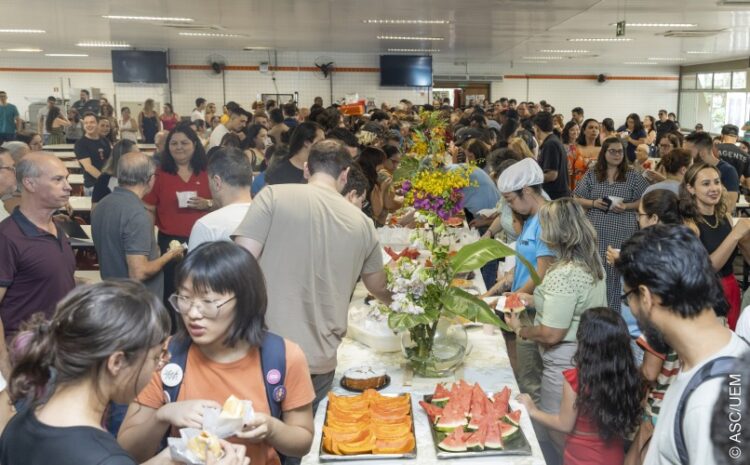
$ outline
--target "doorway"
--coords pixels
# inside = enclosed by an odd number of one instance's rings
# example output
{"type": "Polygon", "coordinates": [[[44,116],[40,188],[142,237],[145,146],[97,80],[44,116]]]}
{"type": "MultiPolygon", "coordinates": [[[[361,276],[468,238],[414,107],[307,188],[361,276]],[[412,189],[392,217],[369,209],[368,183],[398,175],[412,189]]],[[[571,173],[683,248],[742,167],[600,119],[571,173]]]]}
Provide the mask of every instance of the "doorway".
{"type": "Polygon", "coordinates": [[[434,85],[433,93],[438,90],[440,91],[440,96],[443,97],[447,96],[450,100],[450,104],[455,108],[464,107],[471,105],[481,104],[490,99],[490,83],[474,82],[446,81],[437,81],[434,85]]]}

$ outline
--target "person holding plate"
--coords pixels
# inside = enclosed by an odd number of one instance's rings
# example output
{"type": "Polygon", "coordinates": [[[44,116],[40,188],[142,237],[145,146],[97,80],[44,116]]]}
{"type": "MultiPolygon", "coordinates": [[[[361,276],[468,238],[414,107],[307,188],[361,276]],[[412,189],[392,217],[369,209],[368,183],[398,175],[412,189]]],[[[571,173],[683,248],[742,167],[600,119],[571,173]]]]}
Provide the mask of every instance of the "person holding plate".
{"type": "MultiPolygon", "coordinates": [[[[587,210],[586,214],[596,230],[600,259],[605,262],[607,247],[619,248],[637,229],[637,210],[641,196],[649,184],[647,180],[632,169],[625,155],[625,149],[621,140],[614,137],[606,139],[603,143],[595,166],[587,172],[577,185],[574,194],[576,201],[587,210]]],[[[607,299],[609,307],[619,311],[621,288],[620,277],[614,267],[605,263],[605,270],[607,278],[607,299]]]]}
{"type": "MultiPolygon", "coordinates": [[[[540,240],[559,256],[557,260],[547,271],[541,284],[533,291],[533,295],[517,293],[526,306],[533,308],[536,312],[533,326],[523,326],[517,313],[507,314],[506,320],[519,339],[536,343],[541,356],[542,368],[539,373],[540,401],[536,403],[542,411],[552,414],[559,413],[563,387],[563,372],[575,367],[573,356],[577,350],[576,335],[581,316],[589,308],[606,306],[606,294],[605,273],[596,246],[596,232],[586,217],[583,208],[570,198],[562,198],[542,206],[538,214],[541,231],[540,240]]],[[[564,444],[564,436],[551,431],[550,435],[560,452],[564,444]]]]}

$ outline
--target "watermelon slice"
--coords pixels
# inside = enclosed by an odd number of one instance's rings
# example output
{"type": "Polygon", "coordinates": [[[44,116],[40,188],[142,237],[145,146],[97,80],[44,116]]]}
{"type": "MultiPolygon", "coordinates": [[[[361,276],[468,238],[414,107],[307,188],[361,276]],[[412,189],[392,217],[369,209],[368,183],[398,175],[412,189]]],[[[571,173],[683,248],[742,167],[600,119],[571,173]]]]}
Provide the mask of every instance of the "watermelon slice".
{"type": "Polygon", "coordinates": [[[451,394],[451,391],[448,391],[443,384],[437,384],[437,385],[432,397],[431,403],[435,404],[439,406],[444,406],[450,398],[451,394]]]}
{"type": "Polygon", "coordinates": [[[487,413],[485,400],[486,401],[487,397],[484,392],[477,382],[474,386],[472,390],[472,395],[469,414],[470,417],[474,417],[476,415],[483,416],[487,413]]]}
{"type": "Polygon", "coordinates": [[[517,427],[520,425],[520,421],[522,413],[521,410],[516,410],[507,414],[503,417],[503,421],[509,424],[517,427]]]}
{"type": "Polygon", "coordinates": [[[509,409],[509,400],[511,395],[511,391],[506,385],[503,390],[493,395],[493,403],[494,401],[493,409],[496,414],[500,418],[504,417],[508,413],[509,409]]]}
{"type": "Polygon", "coordinates": [[[504,449],[504,445],[499,424],[493,421],[488,424],[487,432],[485,442],[485,449],[491,449],[500,450],[504,449]]]}
{"type": "Polygon", "coordinates": [[[462,430],[468,424],[466,416],[461,407],[449,402],[443,409],[440,417],[435,424],[435,429],[443,432],[452,431],[458,428],[462,430]]]}
{"type": "Polygon", "coordinates": [[[450,434],[446,437],[438,444],[438,448],[450,452],[461,452],[467,450],[467,440],[471,434],[466,433],[459,429],[457,429],[450,434]]]}
{"type": "Polygon", "coordinates": [[[518,313],[526,309],[526,307],[519,295],[515,293],[511,293],[506,296],[503,312],[508,313],[518,313]]]}
{"type": "Polygon", "coordinates": [[[509,441],[513,439],[518,435],[520,430],[518,426],[511,425],[503,422],[499,422],[498,424],[503,442],[509,441]]]}
{"type": "Polygon", "coordinates": [[[419,401],[420,406],[424,409],[428,416],[432,424],[435,424],[438,418],[440,418],[442,414],[443,408],[433,404],[423,401],[419,401]]]}
{"type": "Polygon", "coordinates": [[[485,446],[486,438],[488,430],[488,423],[484,423],[476,432],[472,433],[469,437],[466,442],[467,449],[473,451],[480,451],[484,450],[485,446]]]}

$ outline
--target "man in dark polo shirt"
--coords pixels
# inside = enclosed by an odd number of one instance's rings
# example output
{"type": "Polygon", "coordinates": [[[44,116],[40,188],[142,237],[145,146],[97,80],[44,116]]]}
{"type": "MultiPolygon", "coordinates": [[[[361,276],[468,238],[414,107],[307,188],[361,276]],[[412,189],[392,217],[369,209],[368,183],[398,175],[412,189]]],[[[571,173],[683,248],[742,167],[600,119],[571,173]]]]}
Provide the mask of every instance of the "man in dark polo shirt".
{"type": "Polygon", "coordinates": [[[111,154],[111,148],[110,143],[99,135],[98,122],[98,118],[92,113],[88,113],[83,116],[84,137],[80,138],[75,144],[74,149],[74,153],[82,168],[84,173],[84,194],[90,196],[93,191],[94,184],[101,174],[101,170],[111,154]]]}
{"type": "Polygon", "coordinates": [[[567,157],[565,149],[561,142],[553,132],[553,123],[552,114],[545,112],[540,112],[532,119],[536,137],[541,145],[539,150],[538,161],[544,173],[544,180],[543,189],[550,197],[553,200],[570,195],[568,180],[568,172],[567,157]]]}
{"type": "Polygon", "coordinates": [[[39,311],[50,317],[58,303],[74,286],[75,257],[68,239],[52,218],[54,212],[64,206],[70,197],[71,187],[67,180],[68,173],[63,163],[55,155],[39,152],[26,155],[16,166],[17,181],[22,193],[20,206],[15,209],[10,217],[0,223],[0,316],[6,338],[17,332],[21,323],[39,311]]]}
{"type": "Polygon", "coordinates": [[[92,236],[99,260],[102,279],[119,278],[128,278],[140,281],[153,293],[161,298],[163,294],[163,266],[171,260],[183,254],[183,247],[171,249],[162,256],[155,237],[153,220],[140,199],[153,188],[155,164],[150,157],[140,152],[124,154],[118,162],[117,172],[118,186],[98,204],[92,215],[92,236]]]}
{"type": "Polygon", "coordinates": [[[750,186],[750,157],[745,153],[736,145],[738,139],[739,129],[736,125],[728,124],[722,127],[721,134],[721,141],[715,148],[719,159],[731,165],[736,170],[740,180],[740,184],[746,187],[750,186]]]}

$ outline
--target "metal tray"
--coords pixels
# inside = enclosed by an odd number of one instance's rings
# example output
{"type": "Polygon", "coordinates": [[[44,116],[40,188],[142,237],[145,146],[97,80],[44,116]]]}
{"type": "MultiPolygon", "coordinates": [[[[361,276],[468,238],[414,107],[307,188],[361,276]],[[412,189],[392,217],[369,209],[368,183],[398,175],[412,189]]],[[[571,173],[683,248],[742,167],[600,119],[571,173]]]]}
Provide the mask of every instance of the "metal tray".
{"type": "MultiPolygon", "coordinates": [[[[480,457],[505,456],[532,456],[531,446],[526,437],[523,429],[519,426],[520,435],[511,441],[504,444],[505,448],[501,450],[467,451],[459,452],[450,452],[440,449],[438,445],[449,433],[437,432],[431,424],[430,428],[437,459],[450,459],[480,457]]],[[[430,403],[433,395],[426,395],[422,398],[427,402],[430,403]]]]}
{"type": "MultiPolygon", "coordinates": [[[[323,433],[321,432],[319,448],[319,462],[341,462],[365,460],[383,460],[416,459],[417,455],[417,447],[414,417],[413,405],[410,398],[410,412],[412,433],[415,439],[415,445],[413,450],[409,452],[401,454],[370,454],[348,455],[340,455],[330,454],[325,451],[323,447],[323,433]]],[[[389,397],[397,397],[407,395],[404,393],[399,394],[380,394],[389,397]]],[[[327,423],[328,405],[326,403],[326,413],[323,424],[327,423]]]]}

